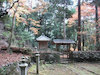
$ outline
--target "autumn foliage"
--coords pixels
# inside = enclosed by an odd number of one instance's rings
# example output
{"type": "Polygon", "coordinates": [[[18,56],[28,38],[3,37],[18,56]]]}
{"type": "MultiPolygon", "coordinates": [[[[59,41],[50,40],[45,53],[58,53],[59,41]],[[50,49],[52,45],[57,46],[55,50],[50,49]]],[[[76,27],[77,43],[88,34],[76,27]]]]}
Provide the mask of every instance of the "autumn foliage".
{"type": "MultiPolygon", "coordinates": [[[[95,16],[95,6],[88,3],[83,3],[81,6],[81,15],[85,20],[85,17],[91,16],[95,16]]],[[[75,22],[76,19],[77,21],[78,17],[78,7],[76,7],[76,11],[72,16],[72,18],[69,18],[69,24],[71,24],[75,22]]],[[[98,7],[98,14],[100,17],[100,7],[98,7]]],[[[99,18],[99,20],[100,20],[100,19],[99,18]]]]}
{"type": "MultiPolygon", "coordinates": [[[[38,13],[44,14],[47,10],[46,11],[45,6],[48,4],[42,0],[38,0],[38,5],[37,3],[36,7],[32,7],[32,4],[30,4],[29,5],[28,0],[18,0],[15,4],[13,0],[9,0],[7,1],[11,4],[9,5],[13,5],[13,7],[12,8],[8,10],[10,16],[12,16],[13,17],[14,15],[17,21],[17,22],[21,23],[20,22],[26,23],[24,24],[28,25],[28,22],[26,21],[30,20],[32,25],[39,27],[40,27],[39,22],[39,21],[34,20],[31,18],[27,19],[21,16],[23,15],[27,14],[26,15],[36,12],[40,12],[38,13]]],[[[38,34],[38,30],[40,29],[33,27],[29,28],[35,33],[33,34],[38,34]]]]}

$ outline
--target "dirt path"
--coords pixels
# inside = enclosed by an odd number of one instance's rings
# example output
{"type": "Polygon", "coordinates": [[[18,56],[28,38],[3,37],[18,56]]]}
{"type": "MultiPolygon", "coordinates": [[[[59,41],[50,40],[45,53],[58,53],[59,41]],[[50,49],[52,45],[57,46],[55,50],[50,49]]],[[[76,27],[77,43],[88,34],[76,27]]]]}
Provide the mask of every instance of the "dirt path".
{"type": "Polygon", "coordinates": [[[79,68],[87,71],[95,75],[100,75],[100,64],[98,63],[82,63],[78,64],[74,64],[78,66],[76,67],[80,67],[79,68]]]}
{"type": "MultiPolygon", "coordinates": [[[[87,63],[75,63],[71,64],[49,64],[41,65],[40,68],[40,75],[100,75],[99,71],[100,73],[100,68],[99,70],[100,67],[96,67],[96,66],[100,66],[99,64],[95,64],[93,65],[90,63],[91,64],[87,63]],[[96,70],[93,70],[94,69],[96,70]]],[[[35,74],[36,70],[35,71],[36,68],[34,64],[29,70],[28,75],[37,75],[35,74]]]]}

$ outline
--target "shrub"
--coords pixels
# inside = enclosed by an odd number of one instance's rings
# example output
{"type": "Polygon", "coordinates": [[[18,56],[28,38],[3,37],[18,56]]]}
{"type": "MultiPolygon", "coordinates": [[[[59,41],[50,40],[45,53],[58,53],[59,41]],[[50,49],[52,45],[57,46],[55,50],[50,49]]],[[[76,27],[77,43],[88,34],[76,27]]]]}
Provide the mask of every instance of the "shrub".
{"type": "Polygon", "coordinates": [[[89,52],[85,51],[75,51],[70,54],[70,59],[77,61],[100,61],[100,51],[87,51],[89,52]]]}
{"type": "Polygon", "coordinates": [[[10,65],[4,66],[1,68],[0,69],[0,75],[19,75],[18,71],[17,70],[17,66],[16,68],[17,64],[15,63],[10,65]]]}
{"type": "MultiPolygon", "coordinates": [[[[40,56],[40,60],[44,60],[46,62],[52,63],[59,62],[60,61],[60,57],[59,54],[55,53],[41,53],[40,56]]],[[[32,62],[36,62],[36,57],[34,53],[33,56],[31,58],[32,62]]]]}
{"type": "Polygon", "coordinates": [[[32,49],[28,48],[27,48],[21,52],[24,54],[32,54],[32,49]]]}
{"type": "Polygon", "coordinates": [[[45,61],[51,63],[59,62],[60,61],[60,57],[59,54],[55,53],[45,53],[42,55],[45,61]]]}

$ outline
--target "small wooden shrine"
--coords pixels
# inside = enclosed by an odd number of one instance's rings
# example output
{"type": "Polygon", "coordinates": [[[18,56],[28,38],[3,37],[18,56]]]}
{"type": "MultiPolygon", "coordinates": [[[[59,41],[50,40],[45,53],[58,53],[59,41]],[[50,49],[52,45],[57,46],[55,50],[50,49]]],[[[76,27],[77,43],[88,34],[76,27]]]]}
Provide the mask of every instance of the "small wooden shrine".
{"type": "Polygon", "coordinates": [[[36,39],[36,40],[39,44],[38,48],[41,49],[47,49],[48,47],[48,43],[51,39],[43,34],[36,39]]]}
{"type": "Polygon", "coordinates": [[[73,44],[74,46],[75,42],[76,41],[69,39],[55,39],[54,38],[53,43],[57,45],[55,46],[62,45],[67,45],[67,51],[70,51],[70,45],[73,44]]]}

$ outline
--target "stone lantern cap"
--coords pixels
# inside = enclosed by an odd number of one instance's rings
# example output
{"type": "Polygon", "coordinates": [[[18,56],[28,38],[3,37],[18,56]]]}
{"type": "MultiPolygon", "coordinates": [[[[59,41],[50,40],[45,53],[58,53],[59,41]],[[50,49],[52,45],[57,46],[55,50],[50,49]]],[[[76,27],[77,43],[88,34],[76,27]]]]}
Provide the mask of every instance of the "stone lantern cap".
{"type": "Polygon", "coordinates": [[[36,39],[38,41],[50,41],[51,39],[50,38],[46,36],[42,33],[43,34],[36,39]]]}

